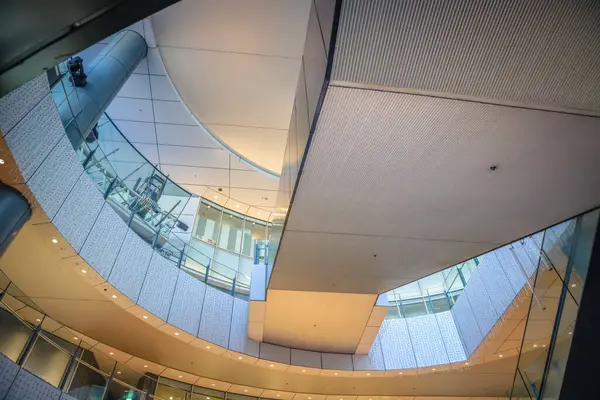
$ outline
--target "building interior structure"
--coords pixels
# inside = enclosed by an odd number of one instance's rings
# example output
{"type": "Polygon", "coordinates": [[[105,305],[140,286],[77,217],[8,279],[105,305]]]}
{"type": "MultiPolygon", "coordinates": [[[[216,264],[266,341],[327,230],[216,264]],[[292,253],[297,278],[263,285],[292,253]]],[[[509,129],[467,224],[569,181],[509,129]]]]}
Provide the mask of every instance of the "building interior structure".
{"type": "Polygon", "coordinates": [[[600,399],[600,385],[591,366],[600,356],[594,326],[600,307],[596,294],[600,288],[600,74],[600,4],[593,1],[494,2],[482,0],[412,2],[401,0],[203,0],[20,2],[9,0],[0,6],[0,21],[7,33],[0,41],[0,399],[107,400],[535,400],[600,399]]]}

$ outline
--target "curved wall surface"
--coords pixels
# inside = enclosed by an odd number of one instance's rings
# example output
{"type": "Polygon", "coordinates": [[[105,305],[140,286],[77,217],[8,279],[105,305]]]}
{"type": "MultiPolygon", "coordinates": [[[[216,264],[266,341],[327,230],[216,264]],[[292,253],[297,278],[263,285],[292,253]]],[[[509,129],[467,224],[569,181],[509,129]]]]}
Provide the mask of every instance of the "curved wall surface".
{"type": "MultiPolygon", "coordinates": [[[[333,375],[354,376],[353,371],[373,371],[373,375],[387,371],[419,369],[421,373],[431,373],[426,367],[448,364],[459,364],[468,359],[511,304],[528,278],[516,266],[515,260],[506,262],[503,271],[494,260],[503,251],[485,258],[452,311],[407,319],[385,321],[369,354],[364,356],[311,352],[256,342],[247,338],[248,302],[199,281],[162,256],[133,232],[105,200],[83,169],[67,137],[56,108],[45,76],[41,76],[0,100],[0,128],[27,185],[52,223],[72,246],[74,255],[78,254],[94,269],[89,272],[97,274],[96,286],[125,308],[135,303],[164,323],[162,327],[195,346],[210,346],[214,352],[245,355],[255,364],[261,359],[290,372],[299,372],[304,368],[328,371],[333,375]],[[19,118],[10,117],[13,110],[19,118]]],[[[531,238],[516,243],[517,256],[529,275],[535,271],[539,251],[531,238]]]]}

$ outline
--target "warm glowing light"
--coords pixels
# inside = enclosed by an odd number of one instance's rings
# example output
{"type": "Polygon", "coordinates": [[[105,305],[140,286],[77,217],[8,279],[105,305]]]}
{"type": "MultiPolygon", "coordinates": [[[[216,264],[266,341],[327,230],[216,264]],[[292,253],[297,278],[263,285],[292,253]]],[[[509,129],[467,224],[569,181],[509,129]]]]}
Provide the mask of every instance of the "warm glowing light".
{"type": "Polygon", "coordinates": [[[402,375],[403,373],[404,372],[399,372],[399,375],[402,375]]]}
{"type": "Polygon", "coordinates": [[[503,354],[500,354],[498,355],[500,359],[501,358],[503,357],[503,354]]]}
{"type": "Polygon", "coordinates": [[[87,274],[87,270],[83,269],[80,271],[85,274],[86,272],[87,274]]]}
{"type": "Polygon", "coordinates": [[[5,160],[4,159],[0,159],[0,165],[1,165],[5,164],[5,160]]]}
{"type": "Polygon", "coordinates": [[[303,373],[307,371],[304,369],[300,372],[304,372],[303,373]]]}
{"type": "Polygon", "coordinates": [[[117,371],[117,374],[120,375],[122,373],[119,371],[117,371]]]}
{"type": "Polygon", "coordinates": [[[114,299],[118,298],[117,297],[114,293],[111,297],[114,299]]]}
{"type": "Polygon", "coordinates": [[[143,318],[144,319],[148,319],[148,316],[147,315],[143,315],[142,319],[143,318]]]}
{"type": "Polygon", "coordinates": [[[115,354],[113,352],[109,352],[109,355],[113,356],[111,355],[115,354]]]}
{"type": "Polygon", "coordinates": [[[576,284],[574,283],[570,286],[573,288],[577,287],[576,286],[576,284]]]}
{"type": "Polygon", "coordinates": [[[242,356],[238,356],[238,359],[241,360],[242,358],[242,356]]]}
{"type": "Polygon", "coordinates": [[[539,346],[536,344],[534,344],[533,347],[536,348],[539,346]]]}
{"type": "Polygon", "coordinates": [[[36,322],[41,322],[41,319],[38,318],[37,320],[36,318],[36,322]]]}
{"type": "Polygon", "coordinates": [[[365,375],[369,376],[372,374],[368,373],[365,375]]]}
{"type": "Polygon", "coordinates": [[[467,362],[464,364],[468,366],[469,364],[469,362],[467,362]]]}
{"type": "Polygon", "coordinates": [[[274,367],[274,364],[271,364],[268,366],[273,367],[274,367]]]}
{"type": "Polygon", "coordinates": [[[53,242],[51,243],[57,244],[58,242],[59,241],[55,238],[54,237],[51,241],[53,242]]]}
{"type": "Polygon", "coordinates": [[[144,365],[144,368],[148,368],[148,365],[144,365]]]}
{"type": "Polygon", "coordinates": [[[179,336],[179,332],[174,332],[175,337],[176,336],[179,336]]]}
{"type": "Polygon", "coordinates": [[[432,371],[436,371],[436,369],[434,368],[432,368],[432,371]]]}
{"type": "Polygon", "coordinates": [[[181,375],[177,376],[180,378],[183,378],[183,376],[181,375]]]}
{"type": "Polygon", "coordinates": [[[336,372],[333,374],[336,376],[339,374],[336,372]]]}
{"type": "Polygon", "coordinates": [[[211,347],[212,346],[208,345],[207,344],[206,349],[210,349],[211,347]]]}
{"type": "Polygon", "coordinates": [[[73,339],[75,340],[79,340],[78,337],[75,336],[73,339]]]}

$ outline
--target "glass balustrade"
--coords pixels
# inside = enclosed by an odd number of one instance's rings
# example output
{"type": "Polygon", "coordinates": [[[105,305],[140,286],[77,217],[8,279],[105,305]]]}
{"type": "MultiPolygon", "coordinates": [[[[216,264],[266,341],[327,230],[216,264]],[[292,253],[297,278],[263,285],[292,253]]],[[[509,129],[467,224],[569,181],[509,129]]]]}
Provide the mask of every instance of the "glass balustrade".
{"type": "Polygon", "coordinates": [[[576,327],[579,306],[585,283],[600,213],[596,210],[546,230],[542,243],[538,243],[542,250],[542,256],[533,280],[533,295],[529,307],[514,384],[511,390],[511,399],[555,399],[559,398],[574,331],[576,327]]]}
{"type": "Polygon", "coordinates": [[[179,218],[191,198],[192,194],[174,182],[147,159],[129,142],[116,125],[106,114],[102,115],[90,133],[84,134],[83,128],[90,125],[89,117],[85,114],[79,92],[73,87],[65,66],[61,64],[55,68],[60,77],[51,90],[67,134],[86,173],[113,209],[139,237],[148,243],[163,256],[176,264],[187,273],[221,290],[244,297],[249,294],[250,277],[253,264],[268,262],[268,223],[224,208],[202,199],[195,226],[189,226],[179,218]],[[184,232],[192,239],[184,241],[178,233],[184,232]]]}

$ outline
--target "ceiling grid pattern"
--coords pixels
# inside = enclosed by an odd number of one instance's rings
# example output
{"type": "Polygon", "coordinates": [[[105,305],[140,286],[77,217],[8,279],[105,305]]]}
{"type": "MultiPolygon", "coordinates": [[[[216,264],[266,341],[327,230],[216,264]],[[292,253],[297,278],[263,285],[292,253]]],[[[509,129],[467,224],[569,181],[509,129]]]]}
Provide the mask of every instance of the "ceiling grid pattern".
{"type": "Polygon", "coordinates": [[[600,3],[593,1],[550,1],[500,2],[487,0],[453,1],[436,0],[424,2],[404,0],[348,0],[343,2],[332,80],[437,93],[448,95],[468,96],[486,101],[503,101],[535,107],[552,107],[599,114],[600,105],[600,3]]]}
{"type": "MultiPolygon", "coordinates": [[[[278,179],[246,163],[219,143],[190,113],[173,86],[166,72],[158,48],[149,48],[148,57],[144,59],[131,76],[108,108],[107,113],[123,133],[146,158],[179,184],[197,195],[205,195],[213,191],[219,194],[224,202],[229,197],[241,204],[269,212],[273,211],[278,183],[278,179]]],[[[84,59],[93,59],[110,38],[87,50],[84,59]]],[[[145,21],[140,21],[129,28],[147,37],[145,30],[152,25],[145,21]]],[[[183,216],[190,225],[193,221],[195,209],[183,216]]],[[[150,44],[152,39],[146,38],[150,44]]]]}

